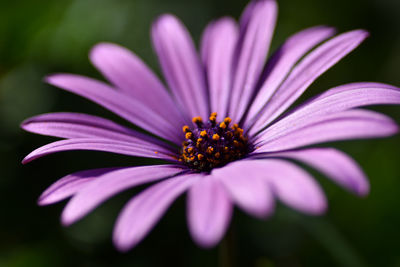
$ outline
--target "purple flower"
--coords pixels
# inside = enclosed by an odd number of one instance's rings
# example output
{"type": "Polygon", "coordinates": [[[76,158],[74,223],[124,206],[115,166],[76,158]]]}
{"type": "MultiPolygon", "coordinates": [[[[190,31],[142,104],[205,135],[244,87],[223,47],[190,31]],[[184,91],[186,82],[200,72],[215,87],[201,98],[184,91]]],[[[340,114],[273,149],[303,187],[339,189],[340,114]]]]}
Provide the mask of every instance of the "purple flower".
{"type": "Polygon", "coordinates": [[[87,98],[153,135],[147,135],[96,116],[72,113],[52,113],[37,116],[24,121],[21,128],[34,133],[65,138],[34,150],[22,162],[26,163],[48,154],[70,150],[97,150],[139,157],[157,158],[166,161],[164,165],[107,168],[83,171],[71,174],[57,181],[40,196],[39,205],[48,205],[71,197],[62,214],[63,225],[69,225],[79,220],[107,199],[124,190],[148,183],[154,183],[127,202],[117,220],[114,233],[114,244],[122,251],[128,250],[140,242],[157,222],[176,198],[187,192],[187,215],[190,232],[195,242],[204,247],[215,246],[223,236],[230,222],[234,204],[255,217],[264,218],[273,213],[276,199],[295,209],[308,214],[319,214],[325,211],[327,206],[323,191],[311,176],[291,160],[311,166],[341,186],[361,197],[369,192],[368,181],[360,168],[349,156],[333,148],[309,148],[310,145],[338,140],[384,137],[397,133],[398,128],[393,120],[379,113],[357,108],[363,106],[381,104],[400,104],[400,91],[398,87],[377,83],[352,83],[332,88],[294,109],[287,111],[314,80],[354,49],[369,35],[364,30],[355,30],[332,37],[336,32],[331,27],[319,26],[304,30],[292,36],[265,62],[276,21],[277,6],[274,0],[252,1],[245,10],[238,25],[233,19],[227,17],[211,22],[206,28],[202,37],[199,56],[188,32],[177,18],[171,15],[163,15],[154,22],[151,33],[155,51],[158,56],[168,89],[138,57],[126,49],[114,44],[104,43],[96,45],[90,53],[90,59],[97,69],[110,81],[111,85],[90,78],[69,74],[56,74],[45,78],[48,83],[87,98]]]}

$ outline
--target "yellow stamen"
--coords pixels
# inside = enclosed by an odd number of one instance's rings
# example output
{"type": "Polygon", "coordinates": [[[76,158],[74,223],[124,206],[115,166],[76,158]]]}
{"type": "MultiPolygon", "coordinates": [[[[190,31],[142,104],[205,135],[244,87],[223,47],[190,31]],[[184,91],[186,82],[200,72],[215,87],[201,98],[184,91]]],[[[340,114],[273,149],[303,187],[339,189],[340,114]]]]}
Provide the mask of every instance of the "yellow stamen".
{"type": "Polygon", "coordinates": [[[216,121],[217,114],[218,113],[214,112],[210,114],[209,119],[210,122],[215,123],[216,121]]]}
{"type": "Polygon", "coordinates": [[[188,132],[185,134],[185,138],[187,139],[191,139],[193,136],[194,135],[190,132],[188,132]]]}
{"type": "Polygon", "coordinates": [[[187,151],[189,154],[193,153],[194,149],[195,148],[191,147],[187,149],[187,151]]]}
{"type": "Polygon", "coordinates": [[[193,117],[192,122],[196,124],[200,124],[199,123],[201,124],[203,122],[201,117],[199,116],[195,116],[197,117],[193,117]]]}
{"type": "Polygon", "coordinates": [[[237,128],[236,130],[235,128],[235,133],[238,133],[239,135],[243,134],[243,129],[241,128],[237,128]]]}
{"type": "Polygon", "coordinates": [[[220,138],[221,137],[217,134],[214,134],[212,137],[213,140],[218,141],[220,138]]]}
{"type": "Polygon", "coordinates": [[[185,133],[189,131],[190,131],[190,130],[189,126],[186,125],[182,127],[182,131],[185,133]]]}
{"type": "Polygon", "coordinates": [[[214,148],[210,146],[208,147],[206,152],[209,154],[212,154],[214,150],[214,148]]]}
{"type": "Polygon", "coordinates": [[[221,122],[219,126],[221,129],[224,129],[228,126],[224,123],[226,122],[221,122]]]}
{"type": "Polygon", "coordinates": [[[198,138],[196,143],[196,147],[198,148],[201,146],[201,142],[204,140],[202,138],[198,138]]]}
{"type": "Polygon", "coordinates": [[[198,160],[203,160],[204,159],[204,155],[202,154],[198,154],[197,156],[198,160]]]}
{"type": "Polygon", "coordinates": [[[200,136],[202,137],[206,137],[207,136],[207,132],[208,131],[204,130],[200,132],[200,136]]]}
{"type": "Polygon", "coordinates": [[[229,123],[233,120],[229,117],[226,117],[224,120],[225,124],[228,125],[229,125],[229,123]]]}

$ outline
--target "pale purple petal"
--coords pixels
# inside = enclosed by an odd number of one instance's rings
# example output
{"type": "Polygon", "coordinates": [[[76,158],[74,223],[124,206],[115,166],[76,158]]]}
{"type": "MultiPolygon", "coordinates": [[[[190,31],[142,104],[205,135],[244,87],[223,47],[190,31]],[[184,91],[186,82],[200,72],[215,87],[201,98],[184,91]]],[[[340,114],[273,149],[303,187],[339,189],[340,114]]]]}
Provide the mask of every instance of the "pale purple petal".
{"type": "Polygon", "coordinates": [[[365,196],[369,191],[369,183],[365,174],[356,162],[350,157],[341,151],[331,148],[312,148],[308,149],[290,151],[274,153],[267,155],[273,157],[283,157],[297,160],[311,166],[327,176],[340,185],[352,192],[360,196],[365,196]]]}
{"type": "Polygon", "coordinates": [[[190,35],[186,29],[178,19],[172,15],[163,15],[155,21],[152,27],[152,38],[154,47],[159,59],[165,78],[177,101],[191,117],[198,116],[209,117],[209,112],[208,94],[205,81],[205,77],[201,63],[190,35]]]}
{"type": "Polygon", "coordinates": [[[238,37],[238,30],[235,21],[231,18],[223,18],[211,23],[206,28],[202,38],[201,52],[202,59],[206,69],[210,98],[211,112],[217,112],[221,119],[226,116],[231,86],[232,74],[233,53],[238,37]]]}
{"type": "Polygon", "coordinates": [[[220,181],[211,176],[205,176],[192,186],[188,192],[187,208],[188,216],[188,223],[191,234],[196,243],[203,247],[212,247],[220,241],[226,231],[230,221],[232,213],[232,204],[229,196],[220,181]]]}
{"type": "Polygon", "coordinates": [[[77,150],[90,150],[108,152],[132,156],[153,158],[157,158],[172,161],[174,160],[173,155],[170,151],[162,147],[152,144],[146,145],[120,141],[96,138],[75,138],[77,139],[60,140],[40,147],[33,151],[24,158],[22,163],[25,164],[31,161],[49,154],[66,151],[77,150]]]}
{"type": "Polygon", "coordinates": [[[174,118],[184,123],[182,116],[172,98],[165,88],[156,76],[145,64],[144,62],[133,53],[127,49],[118,45],[110,43],[99,43],[90,51],[90,58],[92,62],[102,73],[102,74],[118,88],[130,95],[138,101],[149,107],[158,114],[166,119],[174,118]]]}
{"type": "Polygon", "coordinates": [[[115,113],[125,119],[142,128],[159,136],[180,144],[181,140],[180,130],[182,125],[174,118],[170,118],[170,120],[166,120],[155,113],[152,109],[133,98],[122,93],[102,82],[86,77],[70,74],[56,74],[45,78],[48,83],[91,100],[115,113]]]}
{"type": "Polygon", "coordinates": [[[260,177],[264,178],[270,186],[273,192],[282,202],[291,207],[305,213],[314,214],[321,214],[326,210],[327,206],[325,195],[320,187],[314,179],[306,172],[294,164],[287,161],[275,159],[248,160],[248,168],[253,169],[259,172],[260,177]]]}
{"type": "Polygon", "coordinates": [[[280,131],[266,131],[259,137],[260,143],[256,152],[271,152],[296,148],[319,143],[334,141],[352,139],[358,139],[384,137],[392,135],[398,132],[398,127],[392,119],[382,114],[371,111],[363,110],[348,110],[333,114],[311,118],[307,121],[301,122],[299,124],[289,125],[285,128],[280,129],[280,131]]]}
{"type": "Polygon", "coordinates": [[[105,174],[97,178],[84,188],[76,193],[66,206],[62,214],[62,223],[65,225],[70,225],[83,217],[107,199],[127,189],[143,184],[156,181],[162,179],[175,175],[182,171],[182,169],[178,167],[166,165],[155,165],[151,166],[135,167],[119,169],[105,174]]]}
{"type": "Polygon", "coordinates": [[[79,113],[67,113],[61,112],[59,113],[51,113],[39,115],[26,120],[20,125],[24,130],[35,133],[45,135],[63,138],[97,138],[131,142],[143,145],[150,145],[155,144],[170,149],[172,152],[172,147],[159,140],[126,127],[122,126],[111,121],[103,118],[91,115],[79,113]]]}
{"type": "Polygon", "coordinates": [[[154,226],[166,211],[173,201],[183,193],[191,186],[201,178],[203,178],[203,174],[187,174],[168,179],[150,187],[131,199],[124,207],[117,220],[114,230],[113,237],[114,243],[120,251],[126,251],[132,248],[142,240],[154,226]]]}
{"type": "Polygon", "coordinates": [[[400,88],[394,86],[381,83],[367,82],[360,82],[356,83],[352,83],[339,86],[330,89],[318,95],[295,109],[285,117],[293,117],[292,119],[298,120],[303,117],[319,116],[357,107],[372,105],[391,104],[400,104],[400,88]]]}
{"type": "Polygon", "coordinates": [[[248,115],[248,121],[254,119],[259,113],[261,109],[267,102],[298,61],[302,57],[311,49],[319,43],[332,36],[335,32],[334,28],[323,26],[316,26],[299,32],[288,38],[283,44],[272,56],[268,61],[265,69],[263,73],[265,80],[251,105],[248,115]]]}
{"type": "Polygon", "coordinates": [[[116,170],[116,168],[105,168],[101,169],[97,169],[81,171],[68,175],[58,180],[49,187],[43,192],[39,198],[38,203],[40,205],[47,205],[55,203],[63,200],[73,195],[89,184],[95,179],[99,176],[111,171],[116,170]]]}
{"type": "Polygon", "coordinates": [[[268,52],[275,26],[277,15],[277,3],[273,0],[262,0],[251,3],[252,7],[251,15],[247,20],[247,14],[241,22],[247,24],[242,26],[239,41],[236,49],[237,59],[235,63],[235,67],[233,79],[231,100],[230,101],[229,114],[234,121],[238,121],[244,112],[254,92],[258,80],[263,68],[268,52]]]}
{"type": "Polygon", "coordinates": [[[211,176],[213,176],[221,181],[231,196],[232,199],[237,205],[250,214],[259,218],[265,218],[274,211],[274,203],[272,194],[262,177],[262,173],[257,170],[252,168],[251,161],[238,161],[229,164],[221,168],[217,168],[212,171],[211,176]]]}
{"type": "Polygon", "coordinates": [[[244,33],[246,29],[247,28],[253,14],[255,8],[258,6],[257,1],[256,1],[252,0],[254,1],[249,1],[249,2],[245,7],[240,17],[239,24],[241,34],[242,33],[244,33]]]}
{"type": "Polygon", "coordinates": [[[303,59],[293,70],[279,88],[262,111],[260,116],[254,126],[250,131],[250,134],[253,134],[261,129],[274,120],[288,108],[318,77],[358,46],[368,35],[368,33],[362,30],[356,30],[342,34],[328,41],[317,48],[303,59]]]}
{"type": "Polygon", "coordinates": [[[309,122],[312,118],[324,116],[356,107],[381,104],[400,104],[400,89],[396,87],[384,84],[376,83],[365,83],[356,83],[348,84],[333,88],[325,92],[301,106],[272,125],[265,130],[269,136],[276,134],[274,133],[287,129],[289,124],[291,126],[301,125],[309,122]]]}
{"type": "MultiPolygon", "coordinates": [[[[275,196],[276,196],[283,202],[291,207],[310,214],[318,214],[324,212],[327,206],[325,197],[322,191],[316,182],[310,175],[294,164],[284,160],[264,158],[266,159],[247,159],[232,163],[229,165],[237,165],[232,169],[239,170],[244,174],[243,177],[244,182],[246,177],[249,185],[255,179],[261,179],[263,183],[259,185],[259,181],[255,181],[260,188],[264,188],[266,184],[275,196]]],[[[231,189],[241,191],[240,186],[238,183],[237,186],[231,185],[231,189]]],[[[238,176],[237,173],[225,178],[228,184],[229,178],[233,178],[238,176]]]]}

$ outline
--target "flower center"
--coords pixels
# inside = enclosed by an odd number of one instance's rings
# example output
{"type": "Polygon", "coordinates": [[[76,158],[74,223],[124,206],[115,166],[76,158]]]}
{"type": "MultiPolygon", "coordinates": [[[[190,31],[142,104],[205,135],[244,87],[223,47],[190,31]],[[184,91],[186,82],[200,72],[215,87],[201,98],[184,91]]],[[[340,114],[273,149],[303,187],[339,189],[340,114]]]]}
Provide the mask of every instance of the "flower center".
{"type": "Polygon", "coordinates": [[[236,124],[231,125],[231,118],[227,117],[221,122],[217,124],[217,113],[213,112],[210,116],[208,122],[204,123],[201,117],[195,117],[191,120],[197,126],[193,129],[186,125],[182,129],[185,135],[185,140],[182,144],[181,154],[179,160],[192,169],[199,171],[209,171],[214,168],[222,166],[230,162],[245,157],[251,150],[252,145],[249,145],[248,139],[243,133],[243,129],[236,124]]]}

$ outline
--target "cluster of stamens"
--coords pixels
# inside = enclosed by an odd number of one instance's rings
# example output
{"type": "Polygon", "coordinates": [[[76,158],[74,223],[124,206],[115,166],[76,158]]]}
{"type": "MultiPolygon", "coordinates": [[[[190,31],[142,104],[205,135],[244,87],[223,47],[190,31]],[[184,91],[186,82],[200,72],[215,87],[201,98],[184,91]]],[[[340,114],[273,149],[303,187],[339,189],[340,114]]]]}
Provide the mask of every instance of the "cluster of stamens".
{"type": "Polygon", "coordinates": [[[185,136],[185,140],[182,145],[181,155],[179,160],[194,170],[203,171],[209,171],[213,168],[222,166],[232,161],[242,158],[250,152],[251,147],[249,146],[247,137],[243,133],[243,129],[236,124],[231,125],[231,118],[227,117],[221,122],[217,124],[217,113],[213,112],[210,116],[208,122],[204,123],[201,117],[194,117],[192,120],[196,127],[193,129],[186,125],[182,129],[185,136]]]}

